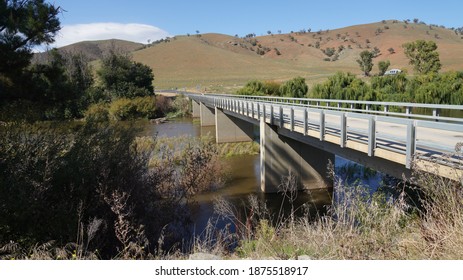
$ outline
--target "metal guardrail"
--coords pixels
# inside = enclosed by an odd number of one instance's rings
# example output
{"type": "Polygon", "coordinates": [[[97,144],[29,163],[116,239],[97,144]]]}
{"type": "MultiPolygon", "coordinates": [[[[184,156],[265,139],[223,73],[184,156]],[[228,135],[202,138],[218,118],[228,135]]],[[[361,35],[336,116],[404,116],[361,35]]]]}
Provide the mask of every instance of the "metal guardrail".
{"type": "MultiPolygon", "coordinates": [[[[286,106],[292,106],[313,108],[335,110],[360,113],[400,117],[418,119],[463,123],[463,105],[428,104],[418,103],[387,102],[369,101],[345,100],[323,99],[301,98],[295,98],[268,96],[255,96],[239,95],[217,94],[207,94],[202,96],[224,98],[231,98],[239,100],[243,100],[269,103],[286,106]],[[446,116],[440,115],[444,111],[452,111],[462,115],[462,118],[446,116]],[[421,111],[429,111],[430,114],[426,114],[421,111]]],[[[178,91],[178,93],[189,94],[194,94],[192,93],[178,91]]]]}
{"type": "Polygon", "coordinates": [[[307,135],[316,136],[323,142],[327,137],[332,136],[338,137],[340,147],[346,147],[349,141],[367,145],[367,156],[375,156],[375,152],[378,148],[405,156],[404,164],[407,169],[411,167],[412,160],[418,158],[430,161],[438,162],[447,166],[461,168],[463,157],[455,155],[455,147],[460,137],[463,142],[463,118],[439,117],[438,110],[463,110],[463,106],[404,103],[362,101],[328,100],[292,98],[210,94],[203,95],[183,92],[178,92],[186,95],[197,101],[211,107],[217,107],[223,109],[258,120],[262,117],[268,123],[307,135]],[[432,109],[433,115],[415,114],[411,113],[417,108],[432,109]],[[391,112],[389,108],[405,108],[405,113],[391,112]],[[363,108],[344,107],[338,104],[353,104],[363,108]],[[439,136],[446,141],[428,139],[427,138],[439,136]],[[383,127],[390,127],[388,131],[383,127]],[[380,105],[382,110],[377,110],[380,105]],[[445,138],[447,134],[452,136],[445,138]]]}

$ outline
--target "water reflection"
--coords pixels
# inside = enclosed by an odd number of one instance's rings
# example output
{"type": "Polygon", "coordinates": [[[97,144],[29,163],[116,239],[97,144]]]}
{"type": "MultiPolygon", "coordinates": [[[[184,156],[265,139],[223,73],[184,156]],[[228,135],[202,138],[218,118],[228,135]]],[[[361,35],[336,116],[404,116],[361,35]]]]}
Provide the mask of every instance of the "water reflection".
{"type": "MultiPolygon", "coordinates": [[[[195,197],[196,204],[192,205],[193,212],[191,217],[193,222],[192,229],[196,234],[201,234],[207,225],[210,218],[214,216],[214,202],[216,198],[222,198],[230,202],[237,211],[243,213],[247,213],[248,201],[248,197],[252,195],[256,196],[261,202],[265,202],[270,212],[276,217],[282,212],[289,213],[290,207],[289,203],[284,203],[282,194],[263,194],[260,190],[260,162],[259,155],[246,156],[236,156],[224,160],[228,170],[227,183],[221,188],[214,191],[200,194],[195,197]]],[[[173,120],[160,124],[154,124],[147,122],[141,122],[137,124],[143,129],[142,134],[148,136],[169,137],[190,136],[194,137],[208,135],[215,136],[215,127],[201,127],[198,121],[187,118],[173,120]]],[[[326,205],[331,205],[331,191],[322,189],[313,191],[309,194],[304,192],[299,192],[294,204],[298,214],[302,215],[304,211],[308,211],[312,215],[316,215],[317,211],[324,211],[326,205]]],[[[225,226],[228,221],[219,221],[216,226],[220,228],[225,226]]]]}

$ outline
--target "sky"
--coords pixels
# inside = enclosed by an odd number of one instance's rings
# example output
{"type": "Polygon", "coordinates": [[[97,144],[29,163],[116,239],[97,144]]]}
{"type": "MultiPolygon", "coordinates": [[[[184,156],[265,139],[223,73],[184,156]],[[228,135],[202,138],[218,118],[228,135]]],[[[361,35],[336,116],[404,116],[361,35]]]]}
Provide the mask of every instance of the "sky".
{"type": "Polygon", "coordinates": [[[263,36],[269,31],[287,33],[309,28],[314,31],[340,28],[353,25],[376,22],[393,19],[401,20],[418,18],[428,24],[436,24],[448,27],[463,27],[463,0],[422,0],[418,1],[376,0],[365,1],[347,0],[320,0],[316,1],[308,0],[263,0],[194,0],[190,1],[166,0],[48,0],[53,4],[60,7],[64,10],[60,17],[62,29],[56,37],[56,42],[52,47],[58,47],[85,40],[99,40],[115,38],[145,43],[177,35],[204,33],[218,33],[243,36],[250,33],[263,36]]]}

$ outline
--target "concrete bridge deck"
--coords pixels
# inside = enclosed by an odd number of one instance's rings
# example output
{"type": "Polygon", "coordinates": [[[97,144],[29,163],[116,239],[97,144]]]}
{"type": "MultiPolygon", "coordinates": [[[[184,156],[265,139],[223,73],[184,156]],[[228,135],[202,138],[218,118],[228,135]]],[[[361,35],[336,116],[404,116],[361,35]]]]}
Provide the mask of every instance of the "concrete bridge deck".
{"type": "MultiPolygon", "coordinates": [[[[302,147],[295,148],[297,144],[290,144],[292,150],[299,151],[280,156],[274,155],[275,160],[285,161],[284,157],[292,157],[308,151],[311,147],[331,154],[335,154],[396,177],[410,176],[412,167],[455,180],[460,180],[463,175],[463,159],[461,153],[455,153],[455,149],[463,140],[463,119],[440,116],[439,111],[452,110],[463,112],[463,106],[458,106],[427,104],[390,103],[330,100],[317,100],[285,98],[251,97],[247,96],[186,94],[192,99],[203,126],[216,125],[217,141],[250,141],[249,125],[259,125],[261,129],[261,146],[266,144],[265,140],[273,133],[285,141],[292,139],[302,147]],[[418,109],[430,111],[429,115],[412,113],[418,109]],[[221,134],[235,134],[233,139],[222,139],[221,134]],[[264,126],[268,126],[274,131],[271,133],[265,132],[264,126]],[[226,124],[221,119],[228,119],[234,125],[226,124]],[[401,113],[397,108],[404,108],[405,113],[401,113]]],[[[323,163],[330,158],[319,153],[318,158],[324,158],[323,163]]],[[[305,158],[313,157],[315,151],[311,150],[305,158]]],[[[313,165],[318,160],[303,159],[313,165]]],[[[278,142],[274,141],[270,144],[278,146],[278,142]]],[[[265,154],[265,147],[261,147],[265,154]]]]}

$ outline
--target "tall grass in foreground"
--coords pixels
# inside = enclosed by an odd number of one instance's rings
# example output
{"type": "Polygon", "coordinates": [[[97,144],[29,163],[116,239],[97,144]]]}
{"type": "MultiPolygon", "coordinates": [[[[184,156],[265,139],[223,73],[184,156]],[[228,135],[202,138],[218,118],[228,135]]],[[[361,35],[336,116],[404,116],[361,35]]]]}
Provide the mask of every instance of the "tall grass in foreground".
{"type": "MultiPolygon", "coordinates": [[[[297,209],[292,208],[292,213],[285,216],[280,213],[269,213],[266,207],[250,198],[246,211],[246,219],[240,219],[240,212],[224,200],[218,200],[217,211],[221,217],[235,224],[237,230],[234,236],[226,232],[220,233],[220,238],[213,238],[214,242],[197,242],[196,250],[210,250],[217,252],[219,248],[228,248],[235,245],[233,257],[258,259],[269,258],[283,259],[296,258],[301,255],[307,255],[313,259],[463,259],[463,196],[461,183],[448,180],[423,172],[416,172],[411,182],[419,186],[419,208],[411,204],[404,187],[396,197],[379,191],[372,194],[366,185],[347,185],[339,178],[334,178],[334,195],[333,204],[329,209],[327,215],[321,216],[314,220],[309,218],[309,213],[302,217],[294,217],[294,213],[297,209]]],[[[288,177],[283,178],[281,186],[282,195],[291,203],[294,194],[293,176],[290,172],[288,177]]]]}

